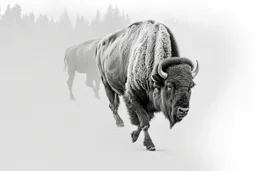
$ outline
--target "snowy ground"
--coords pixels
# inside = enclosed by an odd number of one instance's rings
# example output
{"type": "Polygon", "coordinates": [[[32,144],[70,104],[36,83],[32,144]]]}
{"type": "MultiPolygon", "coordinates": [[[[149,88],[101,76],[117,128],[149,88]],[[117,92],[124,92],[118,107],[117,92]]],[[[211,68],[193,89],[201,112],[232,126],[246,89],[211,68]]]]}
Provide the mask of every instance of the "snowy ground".
{"type": "MultiPolygon", "coordinates": [[[[217,29],[212,32],[204,31],[201,27],[197,31],[190,28],[184,31],[177,27],[177,36],[182,48],[182,55],[189,57],[193,60],[198,59],[200,66],[200,71],[195,81],[197,85],[193,90],[191,101],[191,108],[187,117],[180,123],[176,125],[170,131],[168,123],[160,112],[151,123],[150,133],[157,150],[153,152],[146,151],[142,143],[142,135],[134,145],[131,141],[130,134],[134,128],[130,123],[122,99],[119,112],[125,123],[125,128],[117,128],[110,110],[104,90],[101,85],[100,95],[101,99],[97,101],[92,90],[85,86],[85,75],[76,74],[73,91],[76,98],[75,102],[69,100],[69,94],[66,82],[68,73],[63,72],[63,57],[59,55],[50,57],[38,56],[31,59],[18,56],[14,58],[2,55],[0,67],[0,171],[75,171],[114,170],[131,171],[142,170],[153,171],[157,170],[194,171],[228,171],[241,170],[250,166],[243,163],[241,159],[247,159],[244,150],[246,146],[242,145],[245,140],[245,135],[251,135],[246,131],[241,130],[248,122],[240,119],[246,119],[244,112],[249,110],[246,93],[250,90],[243,88],[246,80],[245,73],[238,70],[246,67],[240,51],[235,50],[239,41],[231,33],[227,35],[227,30],[217,29]]],[[[246,145],[255,143],[246,141],[246,145]]]]}
{"type": "MultiPolygon", "coordinates": [[[[77,75],[73,86],[76,101],[70,101],[66,83],[67,73],[63,71],[62,63],[56,62],[42,61],[38,64],[25,62],[20,64],[13,64],[9,67],[2,62],[0,81],[1,87],[0,92],[1,96],[0,121],[0,170],[9,171],[54,171],[59,170],[66,171],[73,170],[77,171],[82,170],[152,170],[188,170],[203,171],[218,170],[222,169],[224,161],[223,152],[218,145],[219,140],[212,128],[211,123],[204,124],[202,120],[195,119],[196,111],[196,107],[192,108],[189,116],[171,130],[169,130],[169,126],[162,114],[157,114],[155,119],[152,121],[150,133],[158,151],[152,152],[146,151],[142,143],[142,136],[135,145],[131,142],[130,133],[134,128],[130,124],[124,105],[122,100],[119,110],[121,116],[125,122],[125,128],[116,128],[112,114],[108,108],[108,103],[102,86],[100,93],[101,97],[100,101],[93,97],[93,93],[90,88],[85,87],[85,82],[84,75],[77,75]]],[[[194,96],[198,90],[195,90],[194,96]]]]}
{"type": "Polygon", "coordinates": [[[220,38],[216,39],[216,34],[201,31],[191,34],[186,26],[178,29],[186,28],[184,32],[176,32],[181,46],[182,55],[198,59],[201,67],[200,72],[196,80],[197,85],[193,91],[191,102],[191,109],[188,116],[180,123],[170,130],[167,122],[161,114],[157,114],[151,125],[150,133],[158,151],[152,152],[146,151],[142,144],[142,136],[134,145],[131,141],[130,133],[134,128],[130,125],[123,102],[118,111],[125,122],[125,128],[117,128],[108,106],[108,102],[101,86],[101,100],[96,100],[91,90],[85,87],[84,75],[77,75],[73,89],[77,102],[70,101],[66,83],[67,75],[63,70],[63,61],[61,57],[51,57],[55,60],[29,61],[24,61],[18,64],[16,59],[1,55],[0,72],[0,171],[92,171],[96,170],[129,171],[145,170],[150,171],[161,170],[186,171],[256,171],[250,166],[255,166],[255,91],[256,84],[254,80],[256,71],[255,64],[255,29],[251,26],[249,31],[237,32],[236,29],[244,26],[244,20],[253,23],[253,15],[248,19],[240,9],[235,11],[241,20],[236,26],[222,30],[221,23],[211,30],[219,34],[220,38]],[[249,40],[248,44],[236,37],[245,37],[249,40]],[[229,33],[232,39],[225,37],[229,33]]]}

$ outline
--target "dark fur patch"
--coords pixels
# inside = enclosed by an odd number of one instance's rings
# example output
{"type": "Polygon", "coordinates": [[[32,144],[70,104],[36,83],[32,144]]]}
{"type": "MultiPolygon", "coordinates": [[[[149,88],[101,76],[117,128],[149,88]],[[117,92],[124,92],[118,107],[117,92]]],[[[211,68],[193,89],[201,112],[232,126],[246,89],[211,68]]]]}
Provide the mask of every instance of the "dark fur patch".
{"type": "Polygon", "coordinates": [[[108,42],[111,43],[115,41],[118,36],[118,34],[113,34],[108,38],[108,42]]]}

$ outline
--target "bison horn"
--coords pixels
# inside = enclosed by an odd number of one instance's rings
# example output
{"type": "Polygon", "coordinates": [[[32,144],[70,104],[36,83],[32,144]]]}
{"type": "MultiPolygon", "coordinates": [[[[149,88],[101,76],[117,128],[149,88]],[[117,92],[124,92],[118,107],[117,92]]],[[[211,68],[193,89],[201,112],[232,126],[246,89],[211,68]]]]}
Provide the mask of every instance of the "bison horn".
{"type": "Polygon", "coordinates": [[[158,66],[158,74],[164,79],[166,79],[168,75],[167,73],[163,71],[162,66],[162,60],[158,66]]]}
{"type": "Polygon", "coordinates": [[[196,62],[197,64],[195,69],[196,70],[192,71],[192,76],[194,79],[196,75],[197,75],[199,71],[199,65],[197,59],[196,62]]]}

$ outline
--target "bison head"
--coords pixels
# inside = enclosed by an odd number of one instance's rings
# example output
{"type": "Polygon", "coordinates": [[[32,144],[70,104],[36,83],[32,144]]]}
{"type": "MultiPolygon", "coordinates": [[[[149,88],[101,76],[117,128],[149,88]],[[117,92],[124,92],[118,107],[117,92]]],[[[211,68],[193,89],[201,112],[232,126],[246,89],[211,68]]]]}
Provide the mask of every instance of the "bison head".
{"type": "Polygon", "coordinates": [[[165,59],[155,66],[154,70],[153,70],[151,79],[152,79],[154,87],[153,94],[153,99],[155,107],[159,110],[162,111],[170,123],[170,128],[172,128],[174,124],[181,121],[188,113],[189,109],[189,105],[191,93],[191,89],[194,87],[195,83],[193,82],[193,78],[197,75],[199,71],[199,66],[197,61],[196,69],[193,64],[188,58],[174,57],[165,59]]]}

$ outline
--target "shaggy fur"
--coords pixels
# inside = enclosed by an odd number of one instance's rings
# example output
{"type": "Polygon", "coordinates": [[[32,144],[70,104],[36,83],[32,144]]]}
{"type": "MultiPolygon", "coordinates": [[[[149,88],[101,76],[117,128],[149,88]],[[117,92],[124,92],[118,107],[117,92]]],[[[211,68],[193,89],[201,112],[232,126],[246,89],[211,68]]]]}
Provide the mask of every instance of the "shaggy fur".
{"type": "MultiPolygon", "coordinates": [[[[191,71],[194,67],[191,61],[186,58],[179,57],[179,51],[174,37],[168,28],[163,24],[150,20],[141,22],[137,22],[123,29],[108,35],[101,39],[97,46],[96,53],[96,60],[98,68],[110,102],[110,106],[114,106],[114,99],[111,97],[119,98],[118,96],[122,95],[124,99],[131,121],[131,123],[147,130],[149,127],[149,121],[154,117],[154,113],[162,111],[170,122],[171,128],[175,123],[174,113],[178,106],[176,105],[189,106],[188,102],[190,98],[190,89],[193,84],[191,71]],[[163,70],[169,75],[166,79],[161,78],[157,71],[160,62],[163,62],[163,70]],[[171,86],[175,86],[170,92],[171,86]],[[169,86],[167,88],[167,82],[169,86]]],[[[146,148],[154,146],[146,130],[145,136],[147,140],[144,139],[144,143],[150,141],[151,143],[146,148]]],[[[132,136],[134,142],[139,134],[133,132],[132,136]]],[[[116,109],[111,111],[117,111],[118,105],[115,105],[116,109]]]]}

